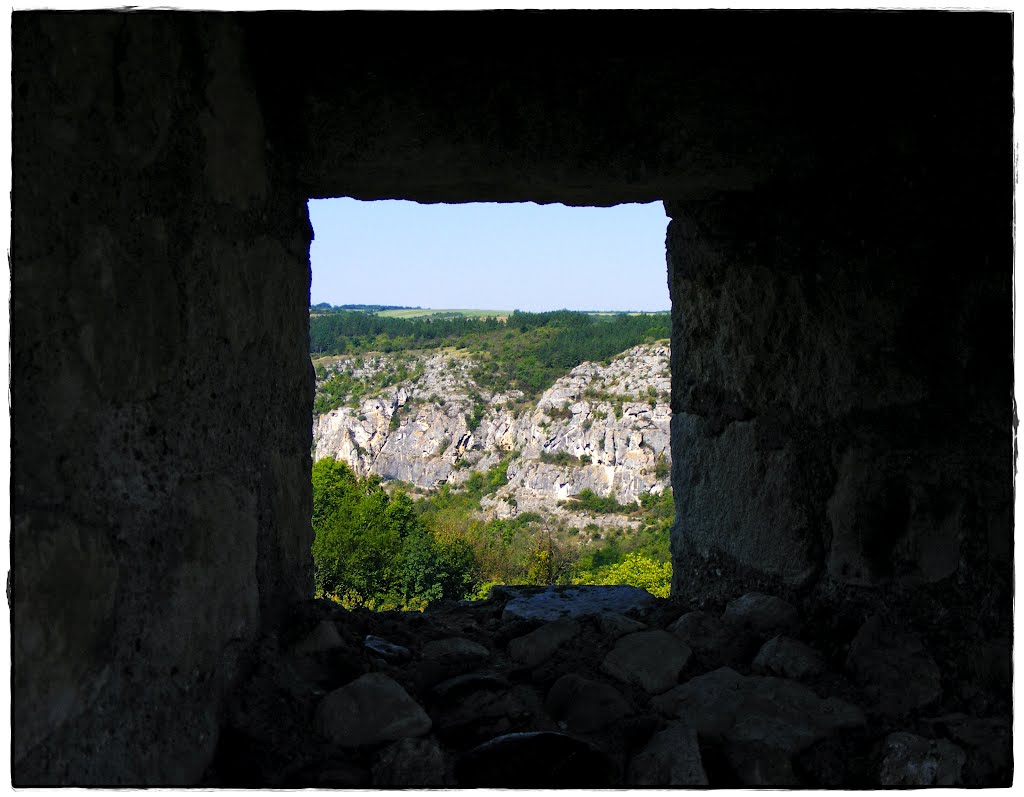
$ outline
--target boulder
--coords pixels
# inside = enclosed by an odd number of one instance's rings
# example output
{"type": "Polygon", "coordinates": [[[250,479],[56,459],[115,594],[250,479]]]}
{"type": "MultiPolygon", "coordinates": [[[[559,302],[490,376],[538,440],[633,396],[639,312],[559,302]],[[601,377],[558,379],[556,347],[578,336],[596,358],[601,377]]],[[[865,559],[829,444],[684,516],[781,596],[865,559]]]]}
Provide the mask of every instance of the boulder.
{"type": "Polygon", "coordinates": [[[424,660],[437,662],[450,671],[466,672],[474,669],[487,660],[491,652],[481,644],[460,637],[453,637],[425,643],[420,654],[424,660]]]}
{"type": "Polygon", "coordinates": [[[627,773],[627,782],[630,786],[646,788],[657,787],[703,787],[709,784],[703,767],[696,730],[682,723],[676,722],[670,724],[668,728],[654,735],[643,749],[631,759],[627,773]]]}
{"type": "Polygon", "coordinates": [[[752,663],[754,673],[799,679],[820,674],[825,670],[824,662],[819,654],[804,643],[786,636],[778,635],[764,644],[752,663]]]}
{"type": "Polygon", "coordinates": [[[559,646],[573,638],[579,633],[580,627],[576,621],[570,620],[564,620],[548,623],[523,636],[510,641],[508,647],[509,653],[514,661],[527,667],[535,667],[552,656],[559,646]]]}
{"type": "Polygon", "coordinates": [[[890,716],[899,716],[923,707],[937,700],[942,694],[940,671],[918,635],[893,626],[877,616],[871,618],[861,627],[851,644],[845,667],[878,713],[890,716]]]}
{"type": "Polygon", "coordinates": [[[755,676],[745,677],[729,668],[721,668],[708,674],[696,677],[652,700],[652,705],[666,716],[681,720],[697,730],[702,739],[721,743],[742,744],[761,743],[790,755],[839,730],[864,725],[865,719],[859,708],[835,698],[822,699],[797,682],[779,678],[755,676]]]}
{"type": "Polygon", "coordinates": [[[879,771],[879,785],[888,787],[958,786],[961,782],[961,772],[967,757],[960,747],[946,740],[931,740],[907,732],[896,732],[888,735],[882,745],[882,760],[879,771]]]}
{"type": "Polygon", "coordinates": [[[324,620],[319,622],[309,634],[294,645],[292,649],[293,653],[301,655],[326,651],[341,647],[345,644],[340,635],[334,622],[328,620],[324,620]]]}
{"type": "Polygon", "coordinates": [[[459,675],[439,683],[433,687],[433,693],[440,701],[456,701],[473,692],[482,690],[487,691],[502,691],[509,688],[509,681],[502,676],[491,673],[479,672],[459,675]]]}
{"type": "Polygon", "coordinates": [[[750,592],[732,601],[727,606],[723,615],[724,619],[732,622],[748,630],[763,640],[779,634],[794,634],[799,630],[800,622],[798,612],[793,605],[777,597],[755,592],[750,592]]]}
{"type": "Polygon", "coordinates": [[[374,787],[438,787],[447,785],[444,754],[433,740],[405,738],[393,743],[380,752],[372,769],[374,787]]]}
{"type": "Polygon", "coordinates": [[[675,635],[692,648],[696,662],[705,670],[717,669],[722,666],[742,666],[749,662],[757,649],[757,641],[739,627],[717,615],[702,611],[695,611],[684,614],[668,626],[667,630],[675,635]]]}
{"type": "Polygon", "coordinates": [[[611,685],[581,677],[575,674],[566,674],[557,680],[550,689],[545,702],[545,708],[552,717],[563,722],[570,731],[586,733],[598,730],[620,720],[632,712],[629,702],[611,685]]]}
{"type": "Polygon", "coordinates": [[[634,633],[621,637],[602,663],[602,670],[622,681],[638,685],[651,694],[660,694],[677,684],[680,671],[687,665],[692,654],[691,649],[674,635],[661,629],[634,633]]]}
{"type": "Polygon", "coordinates": [[[369,673],[325,696],[318,705],[314,717],[314,726],[319,733],[336,744],[346,747],[353,747],[426,734],[431,728],[431,719],[395,680],[380,673],[369,673]]]}
{"type": "Polygon", "coordinates": [[[503,735],[485,742],[462,756],[456,764],[455,772],[458,785],[465,788],[480,787],[503,788],[598,788],[614,786],[614,769],[607,755],[585,741],[557,732],[526,732],[503,735]]]}
{"type": "Polygon", "coordinates": [[[597,616],[598,627],[603,635],[607,638],[613,640],[629,633],[645,630],[647,626],[643,623],[616,612],[603,612],[597,616]]]}
{"type": "Polygon", "coordinates": [[[382,638],[372,635],[368,635],[364,641],[364,647],[376,654],[388,662],[397,663],[408,661],[412,655],[410,650],[403,646],[392,643],[382,638]]]}

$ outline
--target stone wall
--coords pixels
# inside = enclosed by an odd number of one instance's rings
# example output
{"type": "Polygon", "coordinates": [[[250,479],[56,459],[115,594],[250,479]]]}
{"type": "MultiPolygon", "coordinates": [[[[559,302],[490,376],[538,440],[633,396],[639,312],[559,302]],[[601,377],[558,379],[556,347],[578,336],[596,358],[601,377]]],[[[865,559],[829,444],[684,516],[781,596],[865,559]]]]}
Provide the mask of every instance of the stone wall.
{"type": "MultiPolygon", "coordinates": [[[[422,201],[529,201],[598,204],[665,199],[672,222],[667,246],[673,306],[673,476],[680,520],[674,539],[678,593],[684,570],[739,580],[774,579],[824,606],[832,590],[866,590],[907,619],[921,594],[974,613],[990,636],[1011,616],[1011,17],[1006,14],[763,14],[739,12],[473,15],[469,30],[446,14],[73,14],[18,12],[13,19],[13,764],[16,783],[190,783],[197,779],[215,749],[221,698],[261,628],[309,590],[309,461],[312,378],[307,355],[309,196],[404,197],[422,201]]],[[[993,659],[1009,654],[1007,629],[994,639],[993,659]]]]}
{"type": "Polygon", "coordinates": [[[14,18],[13,448],[13,760],[16,783],[189,784],[201,774],[216,745],[220,698],[262,621],[311,590],[308,482],[312,377],[306,352],[310,231],[303,197],[281,191],[281,177],[268,160],[260,108],[246,74],[240,34],[223,19],[193,15],[18,15],[14,18]]]}

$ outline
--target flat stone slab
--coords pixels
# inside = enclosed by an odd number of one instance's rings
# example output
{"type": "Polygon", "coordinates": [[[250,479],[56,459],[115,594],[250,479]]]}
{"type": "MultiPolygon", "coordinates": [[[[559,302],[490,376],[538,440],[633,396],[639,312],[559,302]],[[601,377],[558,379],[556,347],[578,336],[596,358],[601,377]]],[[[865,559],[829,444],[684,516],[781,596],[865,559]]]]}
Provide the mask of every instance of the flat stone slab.
{"type": "Polygon", "coordinates": [[[658,599],[645,590],[627,585],[601,586],[559,586],[535,588],[525,587],[500,587],[503,594],[511,595],[512,599],[504,608],[502,619],[537,619],[549,621],[610,612],[622,613],[650,606],[658,599]]]}

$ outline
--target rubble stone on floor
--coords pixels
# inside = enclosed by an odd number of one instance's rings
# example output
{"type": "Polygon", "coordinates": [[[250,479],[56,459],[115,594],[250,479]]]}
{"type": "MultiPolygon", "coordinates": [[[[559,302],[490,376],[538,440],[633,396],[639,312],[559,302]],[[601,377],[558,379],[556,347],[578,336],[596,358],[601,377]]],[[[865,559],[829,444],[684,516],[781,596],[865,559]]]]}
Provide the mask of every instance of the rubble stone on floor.
{"type": "Polygon", "coordinates": [[[958,786],[961,782],[961,771],[967,757],[961,748],[949,741],[927,739],[907,732],[897,732],[886,736],[883,747],[883,757],[879,774],[879,784],[884,787],[958,786]]]}
{"type": "Polygon", "coordinates": [[[668,728],[653,735],[648,743],[630,762],[627,781],[630,786],[641,787],[699,787],[708,785],[708,780],[702,764],[697,734],[694,729],[681,722],[673,722],[668,728]]]}
{"type": "Polygon", "coordinates": [[[431,719],[399,684],[389,677],[380,673],[369,673],[330,693],[318,704],[314,721],[317,728],[325,737],[342,746],[351,747],[379,742],[423,735],[431,729],[431,719]]]}
{"type": "Polygon", "coordinates": [[[936,687],[934,663],[918,637],[888,631],[881,623],[848,622],[844,639],[776,636],[758,641],[763,632],[721,614],[729,596],[714,605],[654,600],[649,609],[592,613],[553,621],[504,615],[512,593],[482,601],[432,605],[423,613],[347,611],[322,601],[303,604],[280,637],[268,635],[258,650],[252,675],[233,694],[205,785],[227,787],[326,788],[562,787],[871,788],[880,785],[1009,785],[1013,766],[1010,714],[974,714],[937,692],[931,716],[920,714],[919,699],[897,702],[896,713],[882,714],[875,703],[901,685],[917,696],[921,686],[899,680],[900,668],[936,687]],[[828,666],[842,660],[857,684],[828,666]],[[825,643],[832,659],[817,654],[825,643]]]}
{"type": "Polygon", "coordinates": [[[602,670],[622,681],[637,684],[650,694],[660,694],[677,684],[679,674],[687,664],[692,654],[691,649],[674,635],[662,630],[652,630],[629,634],[618,639],[613,650],[607,654],[602,664],[602,670]]]}
{"type": "Polygon", "coordinates": [[[874,710],[881,714],[894,716],[927,706],[942,695],[940,671],[918,634],[906,631],[885,622],[876,615],[865,622],[852,641],[846,663],[847,669],[862,689],[874,710]]]}

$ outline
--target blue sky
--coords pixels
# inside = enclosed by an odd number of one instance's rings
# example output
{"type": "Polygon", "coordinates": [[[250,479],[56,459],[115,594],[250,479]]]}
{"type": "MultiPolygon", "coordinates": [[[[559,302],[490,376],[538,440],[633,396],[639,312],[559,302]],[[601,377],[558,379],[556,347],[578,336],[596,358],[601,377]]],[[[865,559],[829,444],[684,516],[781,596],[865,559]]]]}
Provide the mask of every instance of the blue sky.
{"type": "Polygon", "coordinates": [[[309,201],[309,211],[315,237],[310,250],[312,270],[311,303],[404,305],[428,307],[539,311],[565,308],[580,310],[667,310],[670,306],[666,279],[665,236],[668,221],[662,203],[621,205],[610,208],[572,207],[557,205],[479,203],[456,205],[428,205],[402,200],[367,202],[343,198],[309,201]]]}

